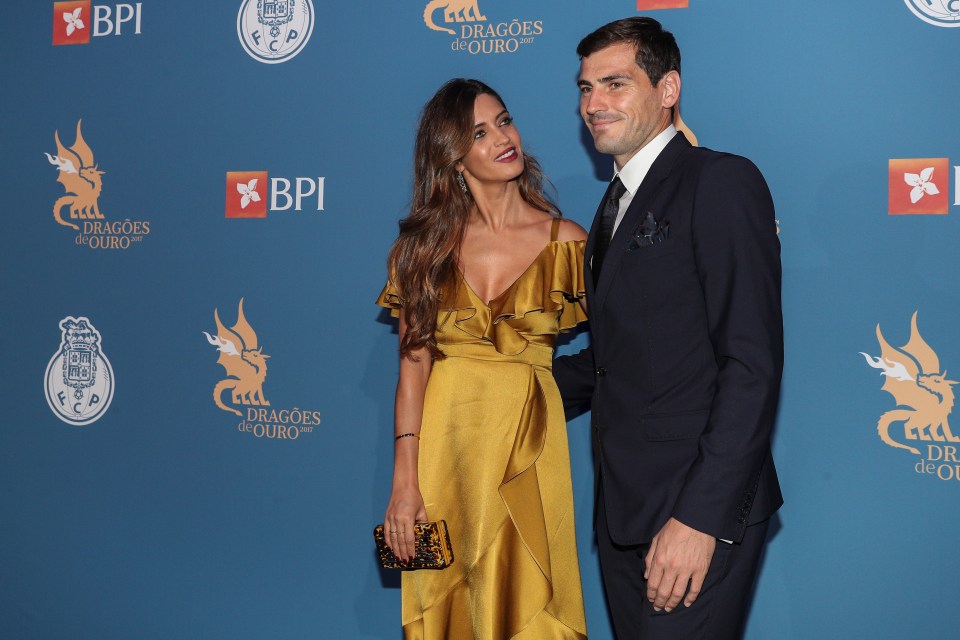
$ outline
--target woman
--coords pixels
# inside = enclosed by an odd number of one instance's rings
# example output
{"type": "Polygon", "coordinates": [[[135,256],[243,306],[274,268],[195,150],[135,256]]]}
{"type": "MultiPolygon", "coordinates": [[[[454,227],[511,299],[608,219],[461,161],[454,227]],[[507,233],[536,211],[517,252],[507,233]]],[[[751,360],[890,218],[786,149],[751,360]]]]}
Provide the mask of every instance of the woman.
{"type": "Polygon", "coordinates": [[[519,134],[499,95],[478,80],[452,79],[423,108],[416,141],[413,203],[388,259],[391,278],[377,302],[399,318],[400,368],[395,407],[395,457],[393,487],[384,522],[390,547],[402,562],[414,557],[413,522],[444,519],[448,524],[456,562],[446,569],[405,572],[402,579],[402,622],[407,639],[584,638],[586,633],[576,549],[570,471],[563,409],[550,369],[555,336],[586,319],[576,299],[583,296],[582,261],[585,231],[575,223],[560,219],[558,209],[542,193],[542,174],[535,159],[523,153],[519,134]]]}

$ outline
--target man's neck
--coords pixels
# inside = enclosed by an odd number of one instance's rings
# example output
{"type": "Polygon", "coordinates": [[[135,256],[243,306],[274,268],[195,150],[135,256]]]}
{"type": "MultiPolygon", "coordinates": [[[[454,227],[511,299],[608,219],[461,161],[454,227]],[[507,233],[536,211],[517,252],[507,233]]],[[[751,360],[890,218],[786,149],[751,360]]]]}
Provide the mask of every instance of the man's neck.
{"type": "Polygon", "coordinates": [[[645,142],[631,152],[629,156],[623,157],[614,157],[615,164],[618,170],[622,169],[631,159],[639,153],[663,132],[664,130],[673,125],[673,117],[663,115],[672,113],[666,110],[659,118],[660,122],[656,132],[649,136],[645,142]]]}
{"type": "Polygon", "coordinates": [[[619,173],[639,156],[648,156],[643,163],[648,165],[652,163],[659,154],[677,132],[676,128],[670,122],[654,136],[627,158],[622,164],[615,159],[615,172],[619,173]]]}

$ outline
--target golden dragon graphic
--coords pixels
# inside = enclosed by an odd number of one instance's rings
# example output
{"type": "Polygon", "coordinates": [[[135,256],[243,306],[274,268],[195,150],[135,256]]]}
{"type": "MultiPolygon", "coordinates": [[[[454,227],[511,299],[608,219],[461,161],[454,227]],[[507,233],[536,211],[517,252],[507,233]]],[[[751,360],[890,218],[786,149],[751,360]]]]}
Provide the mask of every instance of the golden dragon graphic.
{"type": "Polygon", "coordinates": [[[918,312],[914,312],[911,321],[910,340],[899,349],[893,347],[886,341],[878,324],[875,332],[882,352],[876,359],[860,351],[870,366],[880,370],[884,380],[882,390],[889,392],[897,402],[898,408],[886,412],[880,417],[877,427],[880,438],[891,447],[907,450],[916,455],[920,454],[919,449],[892,439],[889,428],[895,423],[903,423],[905,440],[960,442],[960,438],[952,434],[948,419],[954,405],[955,397],[952,387],[959,383],[948,379],[946,370],[940,373],[939,357],[920,335],[917,324],[918,312]]]}
{"type": "Polygon", "coordinates": [[[426,26],[433,30],[443,31],[455,36],[455,31],[436,25],[433,20],[433,15],[436,10],[443,8],[444,22],[462,22],[487,21],[486,17],[481,14],[478,5],[478,0],[432,0],[425,6],[423,17],[426,26]]]}
{"type": "Polygon", "coordinates": [[[222,323],[216,309],[214,315],[217,328],[216,337],[204,332],[209,343],[218,347],[219,355],[217,363],[222,365],[229,377],[216,384],[213,391],[214,402],[219,408],[242,417],[242,412],[223,403],[222,394],[228,389],[232,389],[231,400],[234,405],[270,406],[270,402],[264,398],[262,386],[267,374],[267,359],[271,357],[262,353],[262,348],[258,347],[257,335],[245,318],[243,311],[243,299],[241,299],[238,308],[237,322],[228,330],[222,323]]]}
{"type": "Polygon", "coordinates": [[[69,149],[64,147],[60,140],[58,131],[54,131],[57,148],[57,156],[44,153],[50,163],[59,168],[57,181],[63,184],[67,194],[56,201],[53,208],[54,219],[60,224],[78,230],[78,226],[62,219],[60,209],[69,205],[70,219],[101,219],[105,217],[99,212],[98,201],[102,187],[102,176],[105,172],[99,170],[92,151],[82,136],[81,127],[82,120],[78,119],[75,142],[69,149]]]}

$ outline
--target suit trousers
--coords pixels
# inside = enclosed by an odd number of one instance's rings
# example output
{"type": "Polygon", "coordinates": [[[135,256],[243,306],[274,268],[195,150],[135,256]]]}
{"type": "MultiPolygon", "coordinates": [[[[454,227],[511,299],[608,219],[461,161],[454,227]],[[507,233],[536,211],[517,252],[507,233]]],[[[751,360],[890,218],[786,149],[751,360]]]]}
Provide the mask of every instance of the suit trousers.
{"type": "Polygon", "coordinates": [[[617,640],[736,640],[742,637],[753,586],[765,543],[769,520],[747,527],[742,541],[736,545],[718,541],[701,593],[689,609],[682,602],[671,612],[656,612],[646,596],[647,583],[644,578],[645,558],[651,543],[628,546],[618,545],[611,540],[607,526],[602,490],[598,498],[596,534],[606,597],[617,640]]]}

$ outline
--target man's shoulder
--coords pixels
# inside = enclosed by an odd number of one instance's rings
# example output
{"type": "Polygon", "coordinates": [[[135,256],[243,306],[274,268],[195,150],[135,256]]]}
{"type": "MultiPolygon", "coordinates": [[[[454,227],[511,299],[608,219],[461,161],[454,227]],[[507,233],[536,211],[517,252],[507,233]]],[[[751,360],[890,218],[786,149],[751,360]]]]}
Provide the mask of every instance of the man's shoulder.
{"type": "Polygon", "coordinates": [[[710,164],[713,163],[744,163],[752,165],[752,161],[745,157],[731,152],[720,151],[702,146],[690,146],[688,152],[691,158],[698,162],[710,164]]]}
{"type": "Polygon", "coordinates": [[[740,155],[726,151],[718,151],[709,147],[700,147],[690,146],[690,152],[691,156],[701,162],[716,162],[729,161],[750,162],[750,160],[740,155]]]}
{"type": "Polygon", "coordinates": [[[686,152],[686,163],[688,167],[694,169],[699,173],[716,174],[731,176],[740,175],[762,177],[760,170],[754,162],[743,156],[733,153],[720,151],[700,146],[695,147],[691,146],[686,152]]]}

